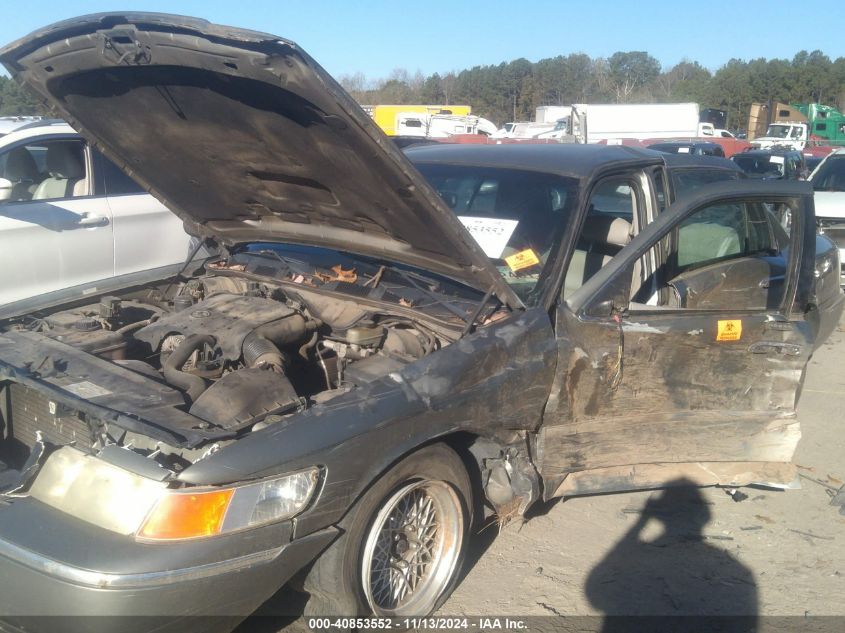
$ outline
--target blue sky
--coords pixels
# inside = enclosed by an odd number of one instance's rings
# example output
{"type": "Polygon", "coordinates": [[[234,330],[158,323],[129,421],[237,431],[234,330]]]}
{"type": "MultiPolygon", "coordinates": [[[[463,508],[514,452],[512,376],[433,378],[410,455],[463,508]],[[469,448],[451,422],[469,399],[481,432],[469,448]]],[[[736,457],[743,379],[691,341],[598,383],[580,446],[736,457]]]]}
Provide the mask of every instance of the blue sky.
{"type": "Polygon", "coordinates": [[[522,56],[532,61],[581,51],[593,57],[608,56],[617,51],[646,50],[667,68],[684,59],[695,60],[714,71],[731,58],[791,58],[800,49],[820,49],[833,59],[845,56],[844,7],[823,9],[827,19],[811,20],[803,4],[780,0],[709,3],[687,0],[598,0],[574,2],[569,0],[488,1],[312,0],[169,0],[35,0],[12,9],[12,0],[4,0],[4,17],[0,25],[0,45],[53,22],[83,14],[129,8],[191,15],[219,23],[265,31],[297,41],[334,76],[362,72],[370,79],[385,77],[396,67],[428,74],[508,61],[522,56]]]}

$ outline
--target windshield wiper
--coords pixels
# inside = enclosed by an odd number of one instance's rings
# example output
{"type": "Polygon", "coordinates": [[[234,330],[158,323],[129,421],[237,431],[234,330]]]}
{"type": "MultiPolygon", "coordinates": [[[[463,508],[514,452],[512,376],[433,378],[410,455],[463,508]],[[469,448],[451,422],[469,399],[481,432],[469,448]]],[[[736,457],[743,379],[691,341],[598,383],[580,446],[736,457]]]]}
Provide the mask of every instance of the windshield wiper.
{"type": "Polygon", "coordinates": [[[437,304],[442,306],[466,323],[470,322],[464,311],[448,302],[444,301],[440,298],[439,294],[432,291],[419,283],[414,277],[424,280],[428,280],[425,276],[409,273],[397,267],[391,267],[391,270],[401,277],[415,288],[424,294],[437,304]]]}
{"type": "Polygon", "coordinates": [[[258,255],[263,255],[268,254],[273,256],[279,261],[284,264],[287,271],[293,273],[292,269],[288,260],[283,257],[277,252],[271,249],[264,249],[256,251],[248,251],[247,254],[258,255]]]}

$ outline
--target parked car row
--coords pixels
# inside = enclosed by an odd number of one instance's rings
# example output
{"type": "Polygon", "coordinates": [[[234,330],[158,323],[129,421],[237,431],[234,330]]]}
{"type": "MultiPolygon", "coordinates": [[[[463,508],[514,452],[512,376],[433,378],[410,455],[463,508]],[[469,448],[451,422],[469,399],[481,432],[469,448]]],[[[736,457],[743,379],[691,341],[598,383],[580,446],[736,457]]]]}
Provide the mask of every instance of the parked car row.
{"type": "Polygon", "coordinates": [[[7,216],[45,204],[71,215],[59,230],[25,217],[46,231],[97,230],[103,217],[113,232],[78,255],[110,246],[117,276],[117,261],[183,229],[122,229],[113,204],[151,199],[112,182],[153,191],[200,241],[219,247],[198,271],[112,287],[107,294],[82,284],[67,302],[13,310],[0,325],[0,394],[3,398],[0,495],[0,620],[12,630],[51,630],[54,620],[26,619],[28,615],[147,616],[63,620],[64,631],[229,631],[295,576],[310,615],[423,616],[437,610],[458,582],[473,526],[492,514],[503,524],[550,498],[693,484],[787,488],[797,475],[791,460],[801,433],[795,411],[807,362],[844,311],[836,247],[816,233],[812,187],[805,182],[761,182],[741,177],[737,164],[721,158],[592,145],[425,145],[399,150],[324,70],[292,41],[179,16],[114,13],[77,18],[42,29],[0,51],[0,61],[77,129],[14,142],[6,150],[7,216]]]}

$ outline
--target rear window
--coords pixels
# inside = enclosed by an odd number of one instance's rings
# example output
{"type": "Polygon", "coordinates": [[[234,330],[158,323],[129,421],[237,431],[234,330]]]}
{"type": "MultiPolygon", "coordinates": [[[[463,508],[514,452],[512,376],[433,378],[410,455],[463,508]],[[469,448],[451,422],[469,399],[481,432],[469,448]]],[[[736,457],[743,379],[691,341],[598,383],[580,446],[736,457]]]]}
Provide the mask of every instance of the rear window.
{"type": "Polygon", "coordinates": [[[760,176],[766,176],[775,178],[783,175],[785,159],[783,156],[773,155],[748,155],[738,154],[731,158],[746,174],[760,176]]]}
{"type": "Polygon", "coordinates": [[[671,177],[676,197],[680,197],[684,195],[692,192],[701,187],[712,183],[736,180],[739,178],[739,173],[728,169],[710,169],[697,168],[693,169],[681,170],[675,169],[671,170],[671,177]]]}

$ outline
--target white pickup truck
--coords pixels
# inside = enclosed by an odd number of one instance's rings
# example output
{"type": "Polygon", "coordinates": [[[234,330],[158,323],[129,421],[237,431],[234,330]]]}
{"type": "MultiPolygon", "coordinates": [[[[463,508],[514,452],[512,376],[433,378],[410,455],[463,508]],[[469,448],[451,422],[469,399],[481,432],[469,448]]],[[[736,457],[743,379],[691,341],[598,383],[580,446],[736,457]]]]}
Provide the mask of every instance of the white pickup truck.
{"type": "Polygon", "coordinates": [[[770,124],[764,136],[753,139],[752,146],[761,149],[765,149],[773,147],[783,147],[802,151],[805,147],[808,139],[808,127],[806,123],[798,122],[779,122],[770,124]]]}

